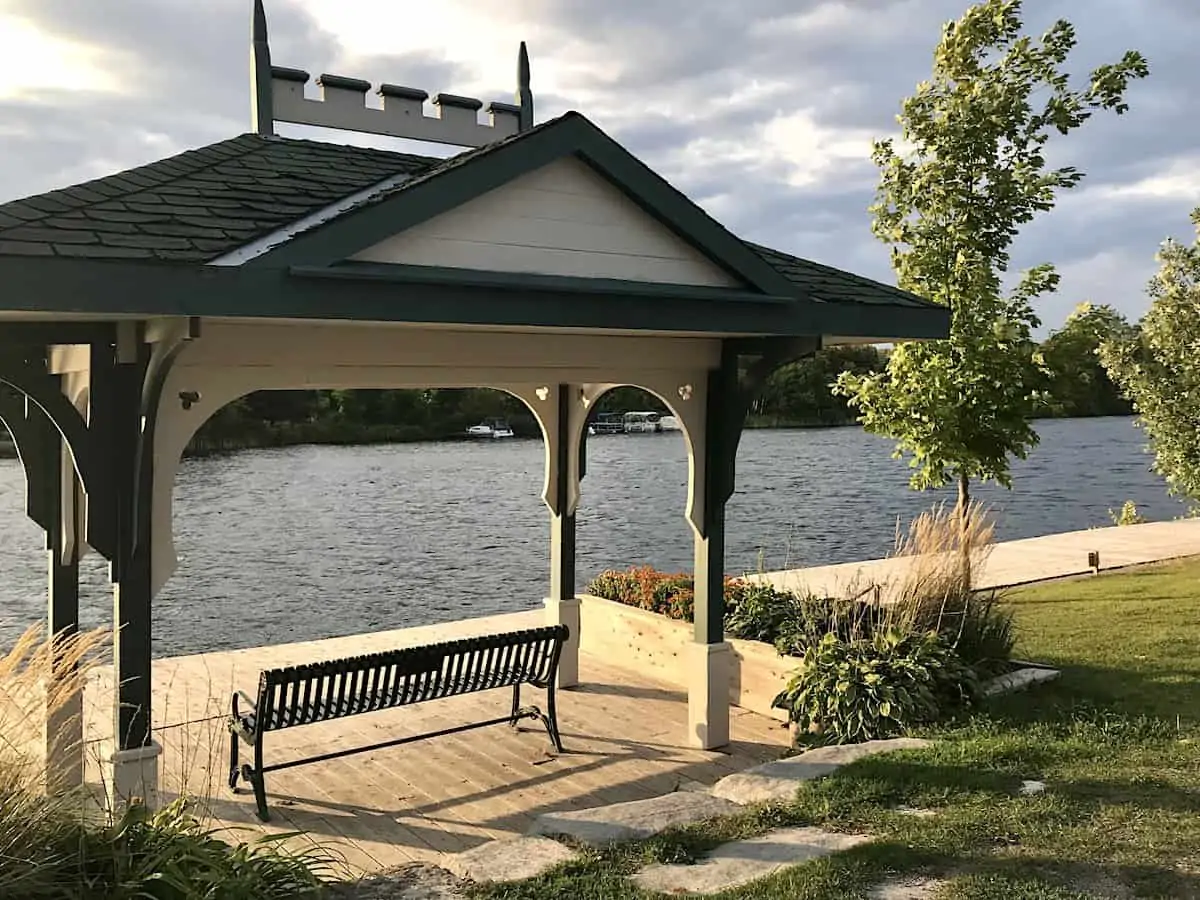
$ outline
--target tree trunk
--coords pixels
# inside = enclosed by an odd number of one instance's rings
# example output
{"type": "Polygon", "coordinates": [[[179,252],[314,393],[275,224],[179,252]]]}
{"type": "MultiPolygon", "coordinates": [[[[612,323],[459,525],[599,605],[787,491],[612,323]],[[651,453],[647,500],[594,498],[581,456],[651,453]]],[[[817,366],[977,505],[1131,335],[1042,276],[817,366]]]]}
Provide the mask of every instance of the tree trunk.
{"type": "Polygon", "coordinates": [[[956,510],[959,527],[959,549],[962,555],[963,589],[968,592],[971,588],[973,577],[971,557],[970,534],[970,505],[971,501],[969,477],[964,473],[960,472],[958,476],[958,498],[956,510]]]}

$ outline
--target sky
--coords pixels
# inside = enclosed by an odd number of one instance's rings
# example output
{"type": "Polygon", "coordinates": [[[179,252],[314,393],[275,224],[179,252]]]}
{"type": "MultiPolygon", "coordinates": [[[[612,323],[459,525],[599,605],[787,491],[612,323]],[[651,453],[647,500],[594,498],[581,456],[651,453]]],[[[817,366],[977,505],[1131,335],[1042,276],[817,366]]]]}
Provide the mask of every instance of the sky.
{"type": "MultiPolygon", "coordinates": [[[[529,42],[538,120],[578,109],[741,237],[893,284],[887,248],[871,236],[868,211],[878,177],[870,158],[871,140],[896,134],[898,105],[928,73],[942,23],[962,14],[967,0],[448,0],[419,5],[393,0],[266,0],[274,64],[440,91],[512,102],[518,41],[529,42]]],[[[249,0],[0,0],[0,203],[100,176],[249,131],[249,0]]],[[[1053,211],[1025,228],[1015,248],[1014,269],[1051,261],[1064,276],[1057,295],[1039,301],[1037,310],[1047,328],[1057,327],[1079,302],[1110,303],[1133,319],[1144,313],[1155,251],[1166,236],[1192,241],[1189,212],[1200,204],[1200,103],[1194,49],[1200,41],[1200,4],[1192,0],[1026,0],[1026,27],[1036,35],[1060,15],[1072,19],[1080,40],[1069,69],[1081,79],[1094,67],[1135,48],[1147,55],[1152,75],[1129,90],[1130,113],[1101,115],[1051,146],[1051,162],[1076,166],[1088,176],[1053,211]]],[[[447,149],[280,125],[279,133],[446,155],[447,149]]]]}

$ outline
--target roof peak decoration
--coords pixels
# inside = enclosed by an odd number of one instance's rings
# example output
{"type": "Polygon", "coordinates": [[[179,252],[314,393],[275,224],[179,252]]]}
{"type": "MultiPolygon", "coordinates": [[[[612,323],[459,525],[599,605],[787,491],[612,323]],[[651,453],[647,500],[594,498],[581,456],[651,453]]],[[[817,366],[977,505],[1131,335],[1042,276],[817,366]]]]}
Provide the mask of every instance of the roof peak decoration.
{"type": "Polygon", "coordinates": [[[495,102],[487,104],[488,123],[479,123],[478,112],[484,105],[479,99],[439,93],[431,100],[439,113],[434,116],[424,115],[424,102],[429,96],[425,90],[384,83],[376,91],[382,98],[382,108],[368,107],[365,96],[373,85],[366,80],[322,73],[316,80],[322,99],[307,99],[303,92],[311,76],[306,71],[272,65],[263,0],[253,0],[250,59],[252,128],[260,135],[272,136],[277,121],[405,138],[462,147],[480,147],[528,129],[533,126],[533,103],[528,52],[525,43],[521,42],[518,57],[518,105],[495,102]]]}

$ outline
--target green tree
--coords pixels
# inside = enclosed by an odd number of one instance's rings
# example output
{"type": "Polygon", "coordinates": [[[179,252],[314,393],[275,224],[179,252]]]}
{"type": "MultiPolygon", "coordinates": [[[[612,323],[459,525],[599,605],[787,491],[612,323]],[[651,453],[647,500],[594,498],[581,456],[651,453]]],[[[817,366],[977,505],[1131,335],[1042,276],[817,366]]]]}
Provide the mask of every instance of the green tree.
{"type": "Polygon", "coordinates": [[[1158,255],[1160,267],[1147,289],[1152,303],[1138,330],[1131,329],[1101,346],[1101,360],[1111,376],[1133,401],[1139,425],[1146,430],[1155,459],[1154,469],[1166,479],[1171,492],[1200,503],[1200,208],[1191,215],[1197,230],[1197,241],[1190,246],[1167,240],[1158,255]]]}
{"type": "Polygon", "coordinates": [[[1075,90],[1063,68],[1077,41],[1072,24],[1060,19],[1039,40],[1023,35],[1020,0],[984,0],[946,26],[934,54],[932,77],[903,102],[900,117],[904,150],[889,139],[875,143],[873,158],[881,173],[873,215],[873,233],[890,247],[899,286],[952,309],[950,340],[898,345],[882,373],[842,376],[837,387],[850,398],[867,430],[895,438],[897,456],[911,453],[912,486],[920,490],[957,481],[960,508],[966,511],[971,480],[993,480],[1008,487],[1010,456],[1024,458],[1038,438],[1030,423],[1038,408],[1039,358],[1030,334],[1038,323],[1032,301],[1057,287],[1058,276],[1051,265],[1036,266],[1006,295],[1001,285],[1019,227],[1053,207],[1057,193],[1078,183],[1084,175],[1073,167],[1048,168],[1044,151],[1052,133],[1068,134],[1099,110],[1126,111],[1124,96],[1130,81],[1148,75],[1147,61],[1135,51],[1092,72],[1087,86],[1075,90]]]}
{"type": "Polygon", "coordinates": [[[855,417],[845,397],[833,394],[833,385],[842,372],[869,373],[883,365],[884,356],[874,345],[859,346],[836,346],[825,349],[781,368],[771,376],[752,404],[751,413],[759,422],[783,425],[836,425],[852,422],[855,417]]]}
{"type": "Polygon", "coordinates": [[[1047,388],[1051,413],[1056,416],[1075,417],[1131,414],[1132,407],[1105,370],[1099,355],[1101,345],[1127,333],[1130,325],[1112,306],[1084,303],[1077,306],[1061,328],[1051,334],[1042,344],[1042,355],[1050,376],[1047,388]]]}

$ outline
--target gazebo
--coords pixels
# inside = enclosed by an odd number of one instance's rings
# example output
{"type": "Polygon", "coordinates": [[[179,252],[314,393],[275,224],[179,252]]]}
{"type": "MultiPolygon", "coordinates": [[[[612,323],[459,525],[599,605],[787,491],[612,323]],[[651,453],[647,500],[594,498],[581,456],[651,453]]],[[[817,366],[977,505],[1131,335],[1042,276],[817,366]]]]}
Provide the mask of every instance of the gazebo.
{"type": "MultiPolygon", "coordinates": [[[[741,240],[578,112],[535,124],[527,54],[520,48],[518,104],[491,103],[481,124],[479,100],[439,93],[426,116],[424,91],[384,83],[381,107],[366,103],[369,82],[332,74],[316,78],[320,98],[305,96],[308,73],[271,65],[262,0],[255,0],[252,21],[252,132],[101,179],[0,205],[0,418],[13,435],[28,479],[27,513],[45,531],[49,562],[48,632],[68,636],[78,628],[78,560],[89,547],[109,562],[114,595],[114,708],[108,779],[116,796],[154,797],[159,750],[150,729],[153,598],[173,572],[172,489],[182,453],[201,423],[226,404],[257,389],[493,386],[524,400],[541,427],[545,444],[544,501],[549,510],[551,586],[545,617],[572,630],[559,673],[561,687],[576,683],[579,621],[573,541],[589,411],[615,385],[633,385],[658,395],[682,424],[689,461],[687,516],[695,541],[695,625],[688,663],[689,743],[706,748],[724,745],[729,737],[729,647],[723,635],[724,508],[733,491],[735,455],[748,403],[774,369],[832,344],[942,338],[948,332],[949,311],[898,289],[741,240]],[[465,150],[445,159],[277,136],[280,121],[449,144],[465,150]]],[[[58,760],[67,777],[82,778],[79,759],[58,760]]]]}

